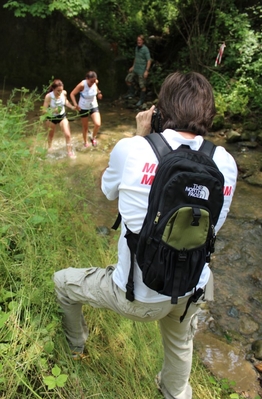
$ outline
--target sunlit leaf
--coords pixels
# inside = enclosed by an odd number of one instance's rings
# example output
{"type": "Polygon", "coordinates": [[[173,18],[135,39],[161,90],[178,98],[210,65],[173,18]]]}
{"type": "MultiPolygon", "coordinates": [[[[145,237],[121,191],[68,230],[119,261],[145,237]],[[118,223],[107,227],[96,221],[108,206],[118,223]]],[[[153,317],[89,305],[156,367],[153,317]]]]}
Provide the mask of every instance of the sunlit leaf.
{"type": "Polygon", "coordinates": [[[58,376],[56,380],[56,383],[58,387],[63,387],[65,384],[68,378],[68,375],[62,374],[58,376]]]}
{"type": "Polygon", "coordinates": [[[54,389],[56,386],[56,381],[55,377],[51,376],[48,376],[43,378],[44,383],[48,386],[48,389],[54,389]]]}
{"type": "Polygon", "coordinates": [[[60,375],[61,371],[61,370],[56,364],[52,369],[52,374],[56,377],[60,375]]]}

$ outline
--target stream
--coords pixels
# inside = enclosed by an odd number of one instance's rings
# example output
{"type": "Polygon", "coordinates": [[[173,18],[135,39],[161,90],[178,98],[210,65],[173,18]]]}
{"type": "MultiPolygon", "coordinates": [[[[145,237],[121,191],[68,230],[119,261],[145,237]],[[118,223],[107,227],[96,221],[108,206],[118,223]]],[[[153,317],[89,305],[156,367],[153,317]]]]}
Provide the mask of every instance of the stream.
{"type": "MultiPolygon", "coordinates": [[[[261,377],[255,366],[259,362],[254,358],[251,348],[252,342],[262,338],[262,282],[260,262],[262,258],[261,236],[262,214],[261,200],[262,188],[258,186],[248,184],[246,181],[239,179],[236,191],[227,221],[220,231],[216,243],[216,251],[212,258],[211,267],[214,274],[215,284],[215,298],[214,302],[206,304],[200,312],[199,329],[195,338],[195,348],[204,363],[217,378],[235,382],[235,391],[247,398],[254,398],[261,393],[261,377]]],[[[93,173],[96,183],[95,190],[91,193],[87,193],[87,200],[91,205],[97,226],[105,226],[110,228],[117,213],[117,201],[107,201],[100,190],[100,179],[101,173],[107,165],[110,151],[118,140],[124,137],[131,137],[136,130],[135,115],[139,111],[125,108],[125,104],[118,101],[112,102],[100,101],[100,108],[102,124],[98,138],[98,147],[83,148],[83,144],[80,118],[71,116],[70,125],[74,149],[77,156],[75,160],[67,159],[64,138],[57,128],[54,141],[54,151],[47,155],[47,160],[51,162],[66,161],[65,166],[68,170],[68,177],[72,182],[72,186],[76,187],[78,174],[84,169],[89,168],[93,173]]],[[[234,144],[227,145],[224,138],[216,133],[208,138],[216,144],[224,145],[233,156],[239,157],[239,148],[234,144]]],[[[256,154],[261,157],[261,148],[254,150],[247,150],[243,156],[250,157],[250,163],[256,154]]],[[[35,118],[39,117],[40,112],[34,112],[31,117],[35,118]]],[[[90,119],[90,131],[93,125],[90,119]]]]}

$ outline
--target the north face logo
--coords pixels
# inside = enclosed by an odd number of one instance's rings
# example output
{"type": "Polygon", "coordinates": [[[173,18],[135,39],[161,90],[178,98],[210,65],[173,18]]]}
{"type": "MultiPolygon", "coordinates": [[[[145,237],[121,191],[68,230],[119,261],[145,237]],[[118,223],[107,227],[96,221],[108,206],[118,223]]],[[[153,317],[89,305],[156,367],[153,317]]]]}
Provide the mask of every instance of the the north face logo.
{"type": "Polygon", "coordinates": [[[191,197],[202,198],[200,199],[208,200],[209,196],[209,190],[206,186],[195,184],[193,184],[193,187],[187,187],[186,186],[185,191],[188,192],[188,196],[191,197]]]}

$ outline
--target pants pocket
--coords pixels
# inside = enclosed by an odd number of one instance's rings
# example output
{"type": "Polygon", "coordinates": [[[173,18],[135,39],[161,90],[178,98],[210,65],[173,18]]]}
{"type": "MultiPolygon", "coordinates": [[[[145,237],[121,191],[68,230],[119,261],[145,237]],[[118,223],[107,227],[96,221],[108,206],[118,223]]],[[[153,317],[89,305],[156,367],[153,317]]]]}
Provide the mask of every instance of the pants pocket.
{"type": "Polygon", "coordinates": [[[95,273],[97,268],[94,267],[85,269],[78,269],[70,267],[70,268],[64,270],[65,274],[65,278],[64,281],[65,285],[73,285],[80,286],[83,284],[83,280],[88,276],[90,276],[95,273]]]}
{"type": "MultiPolygon", "coordinates": [[[[191,319],[190,327],[188,335],[188,339],[191,340],[193,339],[197,330],[198,326],[198,312],[194,314],[191,319]]],[[[200,312],[200,309],[199,310],[200,312]]]]}

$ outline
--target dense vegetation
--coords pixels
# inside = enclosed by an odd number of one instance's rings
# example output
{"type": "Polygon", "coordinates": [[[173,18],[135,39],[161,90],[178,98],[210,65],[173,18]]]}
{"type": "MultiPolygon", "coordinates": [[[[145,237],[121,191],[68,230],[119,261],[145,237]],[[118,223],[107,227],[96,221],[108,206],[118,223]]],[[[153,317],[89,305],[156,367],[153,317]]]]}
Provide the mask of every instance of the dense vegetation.
{"type": "Polygon", "coordinates": [[[120,55],[133,59],[135,37],[142,32],[148,38],[148,42],[154,62],[150,76],[151,84],[157,94],[164,77],[171,71],[178,70],[194,70],[203,73],[211,82],[215,90],[218,113],[222,118],[227,117],[240,121],[251,120],[257,126],[262,112],[262,61],[261,54],[262,36],[261,29],[262,7],[259,0],[189,0],[185,1],[177,0],[145,0],[141,3],[137,0],[64,0],[54,1],[48,0],[18,1],[8,0],[5,6],[14,11],[16,16],[25,17],[28,13],[37,18],[43,18],[55,12],[60,12],[87,36],[105,51],[116,57],[120,55]],[[215,61],[220,47],[223,43],[226,45],[221,63],[215,66],[215,61]]]}
{"type": "MultiPolygon", "coordinates": [[[[94,204],[86,200],[86,193],[93,190],[95,182],[89,168],[68,176],[68,159],[50,163],[46,157],[45,136],[41,120],[34,123],[28,121],[26,116],[38,98],[36,93],[23,89],[15,91],[6,104],[0,103],[0,166],[1,170],[0,185],[1,216],[0,239],[0,397],[4,399],[59,399],[84,399],[96,397],[111,399],[131,398],[144,399],[161,397],[154,385],[153,377],[159,370],[162,360],[162,347],[157,323],[140,324],[126,320],[110,312],[85,307],[90,331],[86,357],[82,362],[72,361],[61,327],[60,313],[55,300],[52,278],[53,272],[66,266],[105,265],[116,262],[117,236],[102,236],[97,234],[94,217],[94,204]]],[[[233,382],[217,381],[208,373],[195,356],[191,379],[195,399],[236,399],[241,397],[232,391],[233,382]]]]}

